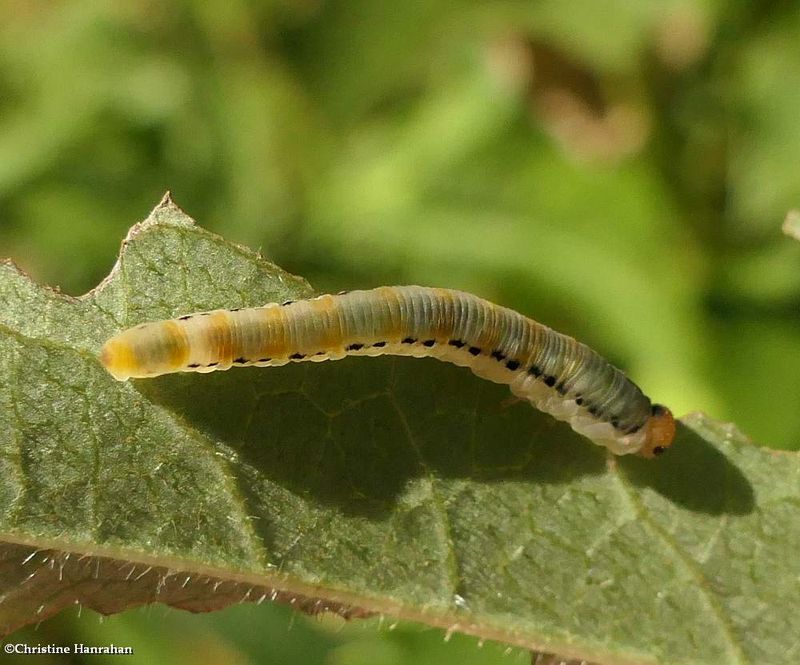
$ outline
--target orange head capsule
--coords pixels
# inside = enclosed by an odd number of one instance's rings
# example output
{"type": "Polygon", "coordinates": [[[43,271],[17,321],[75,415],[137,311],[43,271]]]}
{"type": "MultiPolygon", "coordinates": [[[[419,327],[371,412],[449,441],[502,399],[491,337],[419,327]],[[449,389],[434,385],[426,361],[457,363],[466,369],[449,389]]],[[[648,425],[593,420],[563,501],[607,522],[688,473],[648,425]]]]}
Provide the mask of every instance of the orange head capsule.
{"type": "Polygon", "coordinates": [[[667,407],[655,403],[652,407],[652,413],[646,425],[647,430],[645,442],[639,453],[640,456],[647,458],[653,458],[665,452],[672,444],[676,430],[676,426],[674,418],[671,412],[667,407]]]}

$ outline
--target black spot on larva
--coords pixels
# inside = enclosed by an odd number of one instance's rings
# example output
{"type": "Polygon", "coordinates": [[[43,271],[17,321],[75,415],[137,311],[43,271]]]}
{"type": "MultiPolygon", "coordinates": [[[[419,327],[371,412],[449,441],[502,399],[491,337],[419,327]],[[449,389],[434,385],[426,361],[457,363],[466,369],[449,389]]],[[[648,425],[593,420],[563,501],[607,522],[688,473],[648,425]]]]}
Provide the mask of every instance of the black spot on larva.
{"type": "Polygon", "coordinates": [[[243,308],[233,308],[228,310],[230,312],[237,312],[241,310],[243,308]]]}
{"type": "Polygon", "coordinates": [[[360,343],[355,343],[348,345],[346,348],[347,351],[357,351],[362,349],[364,345],[360,343]]]}
{"type": "Polygon", "coordinates": [[[552,376],[553,375],[549,375],[544,378],[544,382],[548,387],[552,387],[555,385],[556,381],[556,377],[552,376]]]}
{"type": "Polygon", "coordinates": [[[192,368],[192,369],[200,367],[200,364],[196,363],[191,363],[193,364],[190,364],[186,367],[192,368]]]}
{"type": "Polygon", "coordinates": [[[465,342],[464,342],[460,340],[452,339],[448,341],[448,344],[456,348],[461,348],[465,346],[465,342]]]}
{"type": "Polygon", "coordinates": [[[651,411],[652,415],[657,416],[661,416],[665,414],[667,410],[663,405],[659,404],[652,404],[651,411]]]}
{"type": "Polygon", "coordinates": [[[598,416],[600,412],[596,407],[592,406],[591,406],[587,409],[590,414],[594,416],[598,416]]]}
{"type": "Polygon", "coordinates": [[[583,404],[583,398],[579,396],[577,398],[576,396],[575,403],[579,406],[583,404]]]}
{"type": "Polygon", "coordinates": [[[491,352],[491,357],[499,361],[503,361],[506,357],[505,353],[504,355],[500,350],[495,350],[491,352]]]}
{"type": "Polygon", "coordinates": [[[435,340],[431,339],[430,339],[422,342],[423,346],[429,347],[433,347],[435,344],[435,340]]]}
{"type": "Polygon", "coordinates": [[[469,347],[468,352],[469,350],[469,353],[475,356],[479,355],[481,353],[481,349],[478,347],[469,347]]]}
{"type": "Polygon", "coordinates": [[[520,362],[516,360],[510,360],[506,362],[506,366],[508,370],[514,371],[518,369],[520,365],[520,362]]]}
{"type": "Polygon", "coordinates": [[[378,348],[386,346],[387,341],[380,341],[372,344],[373,347],[378,347],[378,348]]]}
{"type": "Polygon", "coordinates": [[[556,391],[561,395],[565,395],[567,393],[567,389],[563,383],[560,383],[555,386],[556,391]]]}
{"type": "Polygon", "coordinates": [[[287,306],[292,304],[296,301],[292,300],[287,300],[283,302],[282,301],[281,306],[287,306]]]}
{"type": "Polygon", "coordinates": [[[625,434],[629,435],[635,433],[641,429],[641,425],[635,425],[625,430],[625,434]]]}
{"type": "Polygon", "coordinates": [[[612,427],[617,428],[619,427],[619,419],[617,418],[612,418],[610,421],[610,425],[611,423],[612,427]]]}
{"type": "Polygon", "coordinates": [[[294,353],[289,356],[290,359],[296,360],[300,360],[306,357],[305,354],[298,353],[294,353]]]}
{"type": "Polygon", "coordinates": [[[541,376],[542,374],[542,370],[538,367],[535,365],[528,369],[528,373],[532,375],[537,378],[541,376]]]}
{"type": "Polygon", "coordinates": [[[314,354],[315,356],[319,356],[324,355],[327,353],[324,351],[319,351],[314,354]]]}
{"type": "Polygon", "coordinates": [[[403,345],[404,344],[413,344],[417,342],[417,339],[411,338],[412,337],[407,337],[402,340],[403,345]]]}
{"type": "Polygon", "coordinates": [[[179,320],[183,321],[191,319],[193,315],[186,315],[178,317],[178,321],[179,320]]]}
{"type": "Polygon", "coordinates": [[[211,312],[202,312],[198,315],[203,316],[210,316],[211,314],[211,312]]]}
{"type": "Polygon", "coordinates": [[[662,454],[666,451],[666,448],[662,446],[657,446],[653,448],[653,455],[658,456],[662,454]]]}
{"type": "Polygon", "coordinates": [[[219,364],[218,360],[217,362],[213,362],[206,365],[206,367],[214,367],[218,365],[219,364]]]}
{"type": "Polygon", "coordinates": [[[261,358],[257,360],[257,362],[262,363],[270,362],[273,359],[269,358],[261,358]]]}
{"type": "Polygon", "coordinates": [[[243,357],[239,357],[233,360],[234,365],[235,364],[245,364],[249,361],[245,358],[243,357]]]}

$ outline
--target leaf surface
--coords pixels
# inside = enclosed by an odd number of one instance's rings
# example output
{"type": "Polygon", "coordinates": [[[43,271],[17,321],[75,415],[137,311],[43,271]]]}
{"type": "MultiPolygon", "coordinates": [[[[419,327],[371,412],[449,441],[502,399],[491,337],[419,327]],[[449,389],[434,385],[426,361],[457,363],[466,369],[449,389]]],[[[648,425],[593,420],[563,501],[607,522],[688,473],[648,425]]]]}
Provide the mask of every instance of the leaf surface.
{"type": "Polygon", "coordinates": [[[366,358],[117,382],[97,363],[96,353],[106,337],[135,323],[218,307],[241,307],[310,296],[307,282],[198,227],[166,197],[146,221],[132,228],[110,278],[78,300],[34,284],[9,263],[0,270],[0,442],[1,624],[5,633],[78,602],[107,613],[154,600],[197,611],[268,598],[291,601],[309,611],[327,608],[350,615],[382,613],[597,663],[726,663],[789,662],[800,655],[797,601],[800,596],[800,468],[797,455],[756,448],[734,429],[697,415],[685,418],[673,449],[658,461],[611,457],[570,430],[466,370],[428,359],[366,358]]]}

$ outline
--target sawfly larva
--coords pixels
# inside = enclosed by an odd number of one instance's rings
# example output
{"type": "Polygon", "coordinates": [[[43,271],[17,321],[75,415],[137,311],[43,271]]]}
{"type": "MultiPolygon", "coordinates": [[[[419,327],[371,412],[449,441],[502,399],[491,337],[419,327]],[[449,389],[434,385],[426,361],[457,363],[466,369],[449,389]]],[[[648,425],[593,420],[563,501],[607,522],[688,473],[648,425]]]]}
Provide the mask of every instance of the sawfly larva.
{"type": "Polygon", "coordinates": [[[164,321],[147,322],[122,332],[105,342],[100,355],[101,362],[116,379],[143,378],[178,372],[207,372],[239,366],[278,366],[289,362],[335,360],[350,355],[394,355],[435,358],[469,368],[477,375],[491,381],[509,385],[512,392],[557,419],[568,422],[574,430],[618,455],[636,453],[646,457],[658,455],[672,444],[676,425],[669,409],[655,404],[622,372],[585,345],[520,314],[470,294],[448,289],[402,286],[361,290],[260,307],[202,312],[164,321]]]}

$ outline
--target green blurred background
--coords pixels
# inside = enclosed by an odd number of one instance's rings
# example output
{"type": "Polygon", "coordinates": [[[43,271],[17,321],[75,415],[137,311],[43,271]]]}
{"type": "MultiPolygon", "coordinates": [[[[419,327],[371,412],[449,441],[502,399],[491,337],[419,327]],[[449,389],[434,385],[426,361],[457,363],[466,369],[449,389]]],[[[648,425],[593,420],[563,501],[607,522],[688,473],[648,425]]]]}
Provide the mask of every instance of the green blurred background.
{"type": "MultiPolygon", "coordinates": [[[[264,0],[53,2],[0,0],[0,255],[9,255],[34,277],[77,296],[94,286],[109,271],[128,226],[147,215],[166,189],[200,224],[256,249],[324,291],[392,283],[417,283],[466,289],[515,308],[585,341],[623,367],[653,396],[683,414],[696,409],[735,423],[759,443],[796,448],[800,431],[800,244],[780,235],[785,212],[800,204],[800,6],[790,0],[495,0],[488,3],[448,0],[264,0]]],[[[218,663],[327,663],[331,665],[438,663],[523,663],[524,654],[418,627],[311,620],[265,603],[198,617],[156,606],[105,619],[77,610],[17,634],[14,641],[131,645],[137,650],[136,662],[182,663],[202,657],[218,663]]]]}

